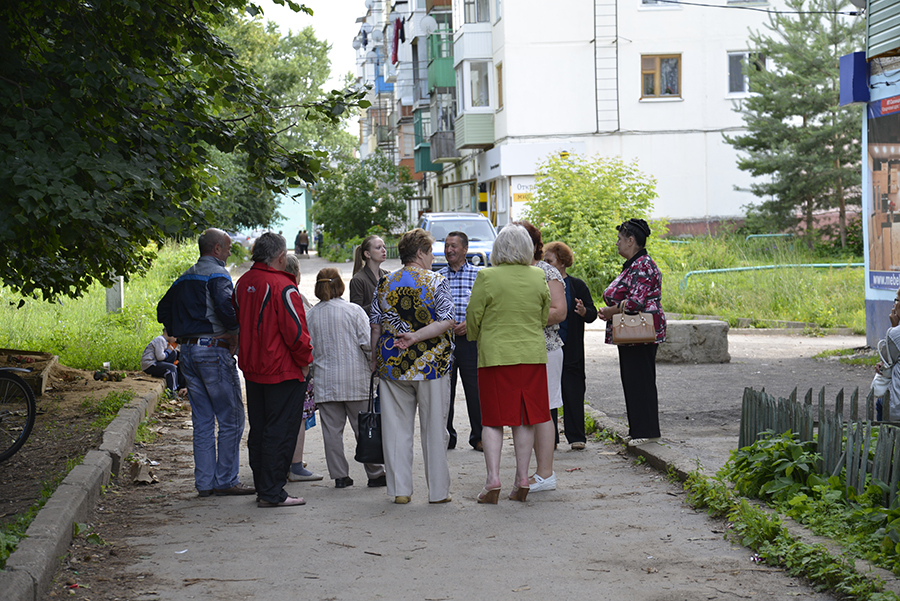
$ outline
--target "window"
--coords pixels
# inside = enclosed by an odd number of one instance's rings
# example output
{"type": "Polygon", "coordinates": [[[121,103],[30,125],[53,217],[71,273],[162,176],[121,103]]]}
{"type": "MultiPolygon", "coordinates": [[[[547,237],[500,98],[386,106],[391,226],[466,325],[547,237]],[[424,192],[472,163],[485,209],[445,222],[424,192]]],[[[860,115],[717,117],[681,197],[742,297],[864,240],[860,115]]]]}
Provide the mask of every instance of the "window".
{"type": "Polygon", "coordinates": [[[745,52],[737,52],[733,53],[728,53],[728,94],[745,94],[751,92],[750,84],[746,69],[754,69],[758,71],[765,70],[765,56],[761,54],[745,52]]]}
{"type": "Polygon", "coordinates": [[[464,23],[474,23],[489,22],[490,17],[489,8],[489,0],[463,0],[464,18],[464,23]]]}
{"type": "Polygon", "coordinates": [[[502,15],[502,0],[495,0],[495,21],[499,21],[501,19],[502,15]]]}
{"type": "Polygon", "coordinates": [[[494,82],[491,77],[493,66],[492,61],[463,61],[456,67],[457,89],[460,113],[471,112],[486,112],[491,111],[492,103],[492,95],[496,93],[493,89],[494,82]]]}
{"type": "Polygon", "coordinates": [[[496,66],[497,90],[497,102],[498,110],[503,108],[503,69],[502,62],[496,66]]]}
{"type": "Polygon", "coordinates": [[[489,64],[488,62],[472,62],[470,71],[471,93],[471,107],[490,107],[489,64]]]}
{"type": "Polygon", "coordinates": [[[681,60],[680,55],[661,55],[657,56],[641,56],[641,73],[642,79],[641,98],[654,98],[681,97],[680,86],[681,60]]]}

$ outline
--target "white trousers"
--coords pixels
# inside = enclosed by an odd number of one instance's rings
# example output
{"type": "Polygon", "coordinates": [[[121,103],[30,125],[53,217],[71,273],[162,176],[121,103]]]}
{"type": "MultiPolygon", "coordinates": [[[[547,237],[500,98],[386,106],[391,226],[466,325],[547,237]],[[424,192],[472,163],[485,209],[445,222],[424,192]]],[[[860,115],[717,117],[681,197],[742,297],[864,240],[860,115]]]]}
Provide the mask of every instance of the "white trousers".
{"type": "Polygon", "coordinates": [[[446,427],[450,401],[450,377],[443,377],[438,379],[414,381],[381,380],[380,393],[383,431],[382,435],[388,496],[411,496],[413,492],[412,468],[416,409],[418,407],[422,448],[429,502],[441,501],[449,496],[450,475],[447,459],[448,432],[446,427]]]}

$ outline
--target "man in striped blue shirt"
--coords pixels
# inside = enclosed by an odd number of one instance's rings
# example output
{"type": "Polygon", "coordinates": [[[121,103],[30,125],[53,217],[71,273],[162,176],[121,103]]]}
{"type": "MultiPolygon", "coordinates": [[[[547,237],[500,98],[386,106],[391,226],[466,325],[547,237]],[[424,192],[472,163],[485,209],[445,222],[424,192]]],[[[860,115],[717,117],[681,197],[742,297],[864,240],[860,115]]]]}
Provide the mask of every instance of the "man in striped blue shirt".
{"type": "Polygon", "coordinates": [[[446,236],[444,250],[448,266],[439,271],[449,282],[455,308],[454,321],[455,346],[451,371],[451,400],[447,426],[449,437],[448,449],[455,448],[457,441],[457,433],[453,426],[455,392],[458,376],[462,378],[471,430],[469,438],[470,445],[478,451],[482,451],[481,430],[482,432],[480,405],[478,393],[477,370],[478,356],[477,343],[466,339],[466,312],[473,285],[480,267],[476,267],[467,262],[468,238],[464,232],[453,231],[446,236]]]}

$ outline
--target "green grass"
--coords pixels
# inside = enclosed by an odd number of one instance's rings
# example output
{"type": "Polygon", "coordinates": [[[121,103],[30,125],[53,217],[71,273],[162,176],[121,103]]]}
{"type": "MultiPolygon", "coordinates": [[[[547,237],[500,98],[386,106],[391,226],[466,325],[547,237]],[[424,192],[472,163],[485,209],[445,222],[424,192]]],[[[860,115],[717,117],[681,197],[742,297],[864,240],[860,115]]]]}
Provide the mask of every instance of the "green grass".
{"type": "Polygon", "coordinates": [[[161,333],[163,326],[156,321],[156,305],[174,280],[197,259],[196,244],[185,244],[180,246],[169,245],[159,250],[159,257],[146,275],[134,278],[125,285],[125,307],[120,313],[110,314],[106,313],[106,290],[98,284],[92,285],[80,299],[63,299],[56,303],[22,297],[5,288],[0,288],[0,347],[45,352],[59,355],[61,363],[70,367],[91,370],[100,368],[103,362],[109,361],[113,370],[140,370],[140,355],[150,340],[161,333]]]}
{"type": "Polygon", "coordinates": [[[133,399],[135,395],[134,391],[130,390],[109,392],[104,398],[100,399],[90,396],[83,399],[80,406],[87,412],[97,416],[96,420],[92,422],[91,426],[98,429],[105,429],[109,424],[117,415],[120,409],[133,399]]]}
{"type": "Polygon", "coordinates": [[[789,265],[807,263],[842,263],[861,262],[863,258],[854,256],[832,257],[808,250],[801,243],[782,240],[746,241],[742,237],[696,238],[689,244],[658,246],[654,253],[664,277],[663,306],[667,312],[686,314],[722,316],[734,327],[740,318],[759,320],[758,327],[771,320],[795,321],[813,324],[819,328],[848,327],[858,334],[865,333],[864,272],[863,268],[847,268],[821,269],[788,267],[771,270],[692,275],[682,290],[681,283],[689,271],[769,265],[789,265]]]}
{"type": "Polygon", "coordinates": [[[872,352],[860,355],[856,349],[834,349],[820,352],[813,357],[817,359],[824,359],[832,357],[839,357],[839,362],[849,365],[874,366],[879,362],[879,357],[876,353],[872,352]]]}

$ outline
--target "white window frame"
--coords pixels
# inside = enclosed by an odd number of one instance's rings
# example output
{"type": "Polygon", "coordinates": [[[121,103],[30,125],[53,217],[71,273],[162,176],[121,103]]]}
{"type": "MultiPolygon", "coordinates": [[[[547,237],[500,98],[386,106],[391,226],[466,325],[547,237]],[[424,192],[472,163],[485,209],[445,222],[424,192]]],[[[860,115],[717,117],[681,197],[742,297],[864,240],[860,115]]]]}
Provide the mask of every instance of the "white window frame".
{"type": "MultiPolygon", "coordinates": [[[[749,85],[749,78],[745,72],[742,72],[743,82],[743,90],[737,91],[731,90],[732,74],[732,58],[740,56],[742,68],[745,61],[749,66],[752,55],[756,55],[759,53],[753,53],[749,51],[735,51],[727,53],[727,79],[726,96],[732,98],[737,98],[746,97],[752,94],[749,85]]],[[[762,68],[766,69],[766,59],[764,55],[762,58],[762,68]]]]}
{"type": "Polygon", "coordinates": [[[497,92],[492,60],[463,60],[457,68],[457,88],[458,114],[469,113],[490,113],[494,111],[497,92]],[[471,94],[472,86],[472,66],[476,63],[485,65],[486,73],[485,81],[488,87],[488,101],[486,106],[473,106],[471,94]]]}

